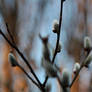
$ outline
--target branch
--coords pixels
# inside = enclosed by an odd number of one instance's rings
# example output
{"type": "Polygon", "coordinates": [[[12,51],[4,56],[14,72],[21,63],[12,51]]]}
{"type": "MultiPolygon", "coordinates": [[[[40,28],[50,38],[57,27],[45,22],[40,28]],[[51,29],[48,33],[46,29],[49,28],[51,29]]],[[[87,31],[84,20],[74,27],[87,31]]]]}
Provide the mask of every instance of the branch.
{"type": "MultiPolygon", "coordinates": [[[[63,7],[63,2],[66,0],[61,0],[61,4],[60,7],[61,5],[60,12],[59,25],[59,30],[57,34],[57,41],[55,50],[52,60],[52,65],[54,63],[55,59],[56,56],[58,52],[58,49],[60,37],[61,28],[62,20],[63,7]]],[[[44,88],[47,82],[49,77],[47,75],[43,84],[44,86],[44,88]]]]}
{"type": "Polygon", "coordinates": [[[36,86],[40,89],[41,89],[39,85],[34,81],[24,69],[21,65],[18,64],[18,66],[25,74],[36,86]]]}
{"type": "Polygon", "coordinates": [[[56,55],[57,55],[58,51],[59,42],[60,38],[61,27],[62,19],[63,7],[63,2],[66,0],[61,0],[61,5],[60,12],[59,25],[59,30],[57,34],[57,41],[55,50],[54,55],[52,61],[52,63],[54,63],[56,55]]]}
{"type": "Polygon", "coordinates": [[[9,43],[11,47],[14,48],[24,61],[29,68],[35,79],[36,79],[40,86],[42,86],[42,85],[35,73],[31,66],[28,62],[28,61],[24,56],[20,50],[17,48],[19,47],[17,47],[9,41],[9,40],[2,31],[0,28],[0,33],[8,43],[8,45],[9,43]]]}
{"type": "Polygon", "coordinates": [[[69,87],[71,88],[78,76],[80,72],[83,67],[82,64],[80,68],[78,71],[72,81],[69,87]]]}
{"type": "MultiPolygon", "coordinates": [[[[81,70],[84,66],[84,62],[82,62],[82,63],[79,70],[78,71],[72,81],[69,87],[71,88],[78,76],[81,70]]],[[[89,55],[90,51],[88,51],[86,55],[86,57],[89,55]]]]}
{"type": "MultiPolygon", "coordinates": [[[[87,25],[88,27],[87,22],[87,3],[86,5],[87,1],[85,1],[85,9],[84,14],[85,18],[84,16],[85,20],[85,36],[88,36],[88,30],[87,25]]],[[[78,76],[81,70],[84,66],[83,65],[84,62],[82,62],[81,66],[78,72],[77,72],[70,85],[70,89],[71,88],[78,76]]],[[[89,50],[88,48],[87,51],[86,58],[92,49],[92,46],[89,50]]]]}
{"type": "Polygon", "coordinates": [[[7,23],[6,22],[7,31],[11,39],[13,44],[15,45],[15,42],[13,37],[10,31],[7,23]]]}

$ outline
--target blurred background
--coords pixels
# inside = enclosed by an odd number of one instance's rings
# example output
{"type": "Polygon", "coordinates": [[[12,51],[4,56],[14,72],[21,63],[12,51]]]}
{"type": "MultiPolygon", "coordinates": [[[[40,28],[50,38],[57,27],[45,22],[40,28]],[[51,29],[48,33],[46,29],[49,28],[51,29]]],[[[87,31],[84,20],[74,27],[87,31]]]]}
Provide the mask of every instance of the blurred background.
{"type": "MultiPolygon", "coordinates": [[[[53,20],[55,19],[59,20],[60,2],[62,0],[0,0],[0,28],[6,35],[9,39],[9,36],[6,30],[6,29],[5,23],[7,22],[9,26],[9,28],[14,37],[16,43],[19,48],[23,53],[24,55],[29,61],[37,76],[43,84],[45,78],[45,74],[44,70],[41,65],[42,51],[43,44],[39,38],[39,32],[45,38],[48,34],[49,36],[49,43],[51,47],[51,49],[55,48],[56,40],[56,35],[52,32],[52,28],[53,20]]],[[[63,16],[61,34],[60,41],[62,44],[62,49],[60,53],[56,56],[55,62],[57,65],[61,70],[64,68],[68,68],[71,74],[72,74],[72,72],[73,66],[75,62],[81,62],[84,54],[83,51],[83,39],[87,34],[92,40],[92,0],[66,0],[64,3],[63,12],[63,16]]],[[[0,92],[40,92],[40,91],[25,75],[18,67],[14,68],[11,67],[8,61],[8,54],[11,48],[3,38],[0,34],[0,92]]],[[[92,63],[89,68],[90,69],[83,68],[78,77],[78,78],[74,84],[71,89],[71,92],[92,92],[92,63]]],[[[60,92],[60,86],[56,79],[51,79],[51,77],[48,81],[48,84],[51,84],[51,92],[60,92]]],[[[21,65],[25,68],[27,72],[31,75],[27,67],[22,60],[14,50],[16,56],[18,59],[21,65]]]]}

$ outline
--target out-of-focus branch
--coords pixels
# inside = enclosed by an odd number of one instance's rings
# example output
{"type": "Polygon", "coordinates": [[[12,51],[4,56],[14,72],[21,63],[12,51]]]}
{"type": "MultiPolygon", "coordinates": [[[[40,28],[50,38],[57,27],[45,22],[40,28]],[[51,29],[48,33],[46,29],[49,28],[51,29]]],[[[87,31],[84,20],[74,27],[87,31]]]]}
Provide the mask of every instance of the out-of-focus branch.
{"type": "MultiPolygon", "coordinates": [[[[56,55],[57,55],[58,51],[59,42],[60,38],[61,26],[62,22],[62,18],[63,8],[63,4],[65,0],[61,0],[60,11],[59,26],[59,29],[57,35],[57,41],[55,50],[52,60],[52,65],[54,63],[56,55]]],[[[46,78],[43,84],[45,86],[49,77],[47,75],[46,78]]]]}

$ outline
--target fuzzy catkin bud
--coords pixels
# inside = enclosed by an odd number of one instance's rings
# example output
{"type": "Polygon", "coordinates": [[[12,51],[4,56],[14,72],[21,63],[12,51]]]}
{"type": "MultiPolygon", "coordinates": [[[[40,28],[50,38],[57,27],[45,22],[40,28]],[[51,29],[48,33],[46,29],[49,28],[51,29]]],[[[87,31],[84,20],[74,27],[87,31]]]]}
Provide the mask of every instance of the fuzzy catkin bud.
{"type": "Polygon", "coordinates": [[[86,50],[90,50],[92,46],[91,45],[91,41],[89,37],[85,37],[84,40],[84,49],[86,50]]]}
{"type": "Polygon", "coordinates": [[[88,67],[92,60],[92,51],[91,51],[84,62],[84,66],[88,67]]]}
{"type": "Polygon", "coordinates": [[[16,67],[18,64],[15,57],[12,53],[9,53],[8,57],[9,61],[10,62],[12,67],[16,67]]]}
{"type": "Polygon", "coordinates": [[[58,70],[57,69],[53,63],[52,65],[52,63],[47,61],[43,59],[42,61],[42,65],[45,70],[46,74],[50,77],[57,77],[58,70]]]}
{"type": "Polygon", "coordinates": [[[61,43],[59,43],[57,51],[59,53],[61,51],[62,47],[61,43]]]}
{"type": "Polygon", "coordinates": [[[68,70],[67,69],[63,69],[62,74],[61,82],[64,87],[68,87],[70,83],[70,74],[68,70]]]}
{"type": "Polygon", "coordinates": [[[74,68],[73,71],[75,75],[80,68],[80,64],[79,63],[75,63],[74,66],[74,68]]]}
{"type": "Polygon", "coordinates": [[[51,84],[47,84],[45,90],[45,92],[50,92],[51,90],[51,84]]]}
{"type": "Polygon", "coordinates": [[[59,24],[57,20],[54,20],[53,25],[53,29],[51,30],[55,33],[58,33],[59,29],[59,24]]]}

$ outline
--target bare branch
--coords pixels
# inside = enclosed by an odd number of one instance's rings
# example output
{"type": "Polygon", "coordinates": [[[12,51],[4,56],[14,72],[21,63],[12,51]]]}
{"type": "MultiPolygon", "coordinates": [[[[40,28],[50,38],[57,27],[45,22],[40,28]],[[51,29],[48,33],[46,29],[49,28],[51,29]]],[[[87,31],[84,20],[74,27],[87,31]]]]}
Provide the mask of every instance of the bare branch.
{"type": "Polygon", "coordinates": [[[56,55],[57,55],[58,51],[59,42],[60,38],[61,26],[62,22],[62,18],[63,8],[63,4],[65,0],[61,0],[61,7],[60,12],[59,25],[59,30],[57,36],[57,41],[55,50],[54,55],[52,61],[52,63],[54,63],[56,55]]]}
{"type": "Polygon", "coordinates": [[[18,64],[18,66],[25,74],[36,86],[40,89],[42,89],[40,87],[30,76],[24,69],[21,65],[18,64]]]}
{"type": "MultiPolygon", "coordinates": [[[[63,8],[63,4],[65,0],[61,0],[61,4],[60,7],[61,5],[60,12],[59,25],[59,30],[57,34],[57,41],[55,51],[52,59],[52,63],[54,63],[56,55],[57,55],[58,51],[59,42],[60,38],[61,26],[62,22],[62,18],[63,8]]],[[[43,84],[45,86],[49,77],[47,75],[43,84]]]]}
{"type": "Polygon", "coordinates": [[[29,68],[35,79],[36,79],[40,86],[42,86],[42,85],[35,73],[31,66],[28,62],[28,61],[24,56],[20,50],[17,48],[19,47],[17,47],[9,41],[9,40],[2,31],[0,28],[0,33],[8,43],[8,45],[9,43],[11,47],[14,48],[24,61],[29,68]]]}
{"type": "MultiPolygon", "coordinates": [[[[83,61],[80,67],[80,68],[74,77],[70,85],[70,89],[71,88],[78,76],[81,70],[84,66],[84,61],[83,61]]],[[[88,56],[90,51],[88,51],[86,55],[86,57],[88,56]]],[[[87,58],[85,58],[85,59],[86,59],[87,58]]]]}
{"type": "Polygon", "coordinates": [[[7,31],[11,39],[13,44],[15,45],[15,42],[13,36],[10,31],[7,23],[6,22],[7,31]]]}

